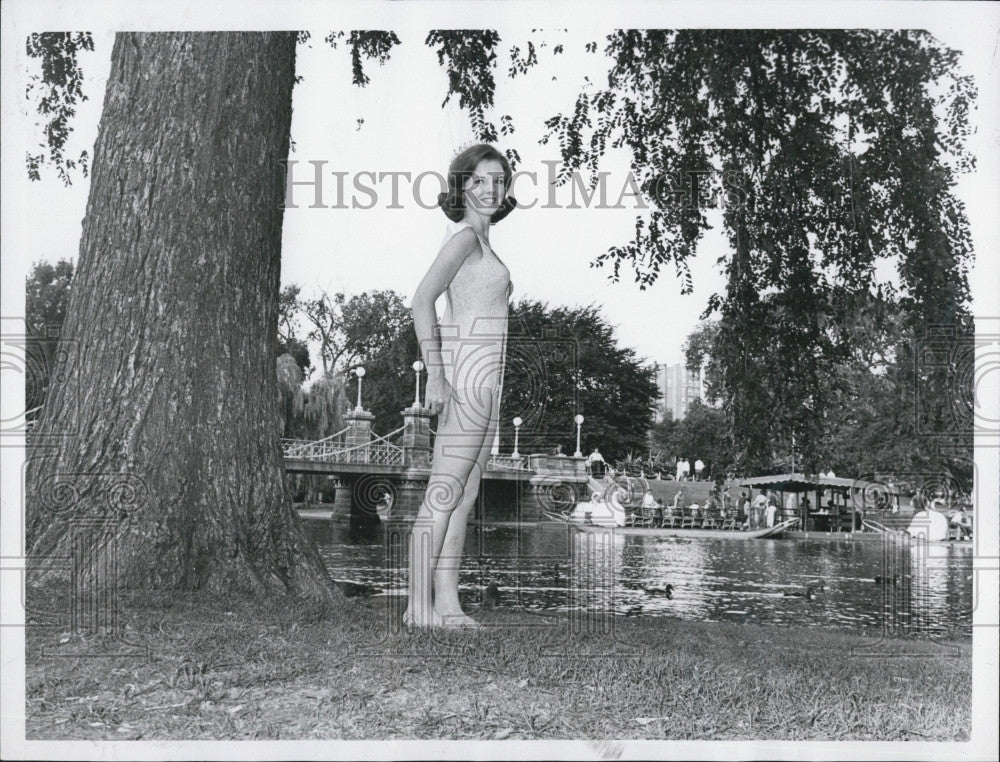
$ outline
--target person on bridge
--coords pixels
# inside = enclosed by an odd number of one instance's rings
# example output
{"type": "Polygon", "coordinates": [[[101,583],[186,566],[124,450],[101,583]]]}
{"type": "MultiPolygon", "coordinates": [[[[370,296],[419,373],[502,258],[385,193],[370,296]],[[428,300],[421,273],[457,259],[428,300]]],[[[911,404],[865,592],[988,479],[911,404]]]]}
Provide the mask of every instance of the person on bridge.
{"type": "Polygon", "coordinates": [[[602,455],[599,451],[596,446],[586,460],[588,471],[594,478],[599,479],[603,477],[605,468],[605,462],[602,455]]]}
{"type": "Polygon", "coordinates": [[[458,577],[468,518],[476,500],[498,426],[507,333],[508,312],[512,286],[508,269],[489,244],[490,226],[505,218],[517,205],[508,192],[513,170],[505,156],[489,144],[476,144],[458,152],[448,170],[448,190],[438,196],[439,205],[451,222],[438,253],[415,291],[411,304],[416,335],[427,369],[426,406],[438,419],[431,473],[410,537],[409,600],[403,619],[408,627],[477,627],[481,626],[461,610],[458,594],[458,577]],[[434,304],[443,293],[447,296],[444,316],[438,322],[434,304]]]}

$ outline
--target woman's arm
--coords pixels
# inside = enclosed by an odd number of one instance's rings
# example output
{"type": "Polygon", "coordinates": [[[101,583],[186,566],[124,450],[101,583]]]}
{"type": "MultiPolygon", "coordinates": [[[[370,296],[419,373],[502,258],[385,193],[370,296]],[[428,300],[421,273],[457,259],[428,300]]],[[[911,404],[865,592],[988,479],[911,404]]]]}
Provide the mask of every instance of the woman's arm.
{"type": "Polygon", "coordinates": [[[446,383],[435,306],[435,302],[448,286],[469,255],[479,247],[477,234],[469,227],[457,233],[445,244],[418,286],[411,301],[411,307],[418,344],[428,372],[426,395],[426,405],[433,415],[446,415],[445,408],[450,390],[445,389],[446,383]]]}

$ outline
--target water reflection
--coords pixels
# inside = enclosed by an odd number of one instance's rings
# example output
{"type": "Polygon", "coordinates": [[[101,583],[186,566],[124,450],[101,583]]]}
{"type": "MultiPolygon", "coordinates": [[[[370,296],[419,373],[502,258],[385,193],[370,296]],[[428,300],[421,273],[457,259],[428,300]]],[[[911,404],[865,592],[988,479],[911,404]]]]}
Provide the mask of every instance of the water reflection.
{"type": "MultiPolygon", "coordinates": [[[[905,546],[868,541],[686,540],[605,532],[590,534],[555,524],[537,526],[469,526],[460,584],[463,603],[474,606],[490,581],[499,584],[501,606],[539,610],[662,616],[719,621],[741,621],[910,632],[972,631],[972,551],[968,545],[905,546]],[[807,587],[813,588],[813,598],[802,597],[807,587]]],[[[392,547],[382,525],[353,525],[310,520],[306,523],[335,579],[373,585],[385,594],[403,594],[406,588],[405,547],[392,547]]]]}

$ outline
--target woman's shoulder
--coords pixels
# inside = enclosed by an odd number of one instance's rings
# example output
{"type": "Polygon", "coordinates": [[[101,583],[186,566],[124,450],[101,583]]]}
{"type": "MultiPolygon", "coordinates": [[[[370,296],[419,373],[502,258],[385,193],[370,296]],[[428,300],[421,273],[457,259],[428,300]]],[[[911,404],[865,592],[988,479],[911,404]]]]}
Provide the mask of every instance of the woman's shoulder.
{"type": "Polygon", "coordinates": [[[442,251],[448,246],[457,249],[456,253],[464,257],[481,249],[476,231],[469,224],[453,223],[448,229],[439,250],[442,251]]]}
{"type": "Polygon", "coordinates": [[[450,223],[447,227],[444,238],[442,242],[442,248],[451,241],[455,240],[459,242],[463,249],[471,249],[473,241],[478,245],[478,235],[470,223],[464,221],[450,223]]]}

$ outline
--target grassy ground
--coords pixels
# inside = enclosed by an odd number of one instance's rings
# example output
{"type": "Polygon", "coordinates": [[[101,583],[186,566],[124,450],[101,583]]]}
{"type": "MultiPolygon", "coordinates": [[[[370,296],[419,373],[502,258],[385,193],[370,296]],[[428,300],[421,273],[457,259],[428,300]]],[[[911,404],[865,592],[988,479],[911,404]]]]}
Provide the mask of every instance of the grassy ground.
{"type": "MultiPolygon", "coordinates": [[[[574,634],[565,615],[546,616],[502,609],[478,613],[484,630],[430,635],[391,631],[386,598],[352,600],[331,613],[292,602],[227,601],[201,595],[149,596],[122,606],[123,636],[71,636],[41,613],[28,628],[26,705],[28,739],[389,739],[398,738],[551,739],[563,738],[656,739],[967,740],[970,733],[971,641],[867,638],[845,632],[650,618],[614,618],[609,631],[574,634]]],[[[60,610],[58,598],[48,597],[50,610],[60,610]]]]}

